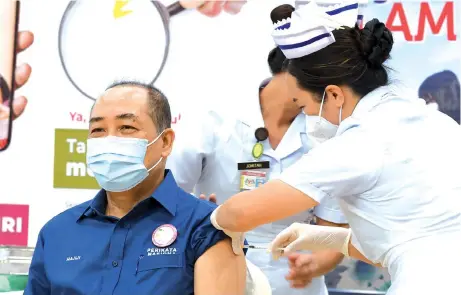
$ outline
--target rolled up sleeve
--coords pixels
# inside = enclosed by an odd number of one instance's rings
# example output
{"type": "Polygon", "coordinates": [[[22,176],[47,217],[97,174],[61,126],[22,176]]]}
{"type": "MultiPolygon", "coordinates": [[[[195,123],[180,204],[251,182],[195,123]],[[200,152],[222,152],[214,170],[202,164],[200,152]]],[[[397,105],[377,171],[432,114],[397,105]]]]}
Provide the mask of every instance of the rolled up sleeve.
{"type": "Polygon", "coordinates": [[[205,253],[208,249],[212,247],[222,240],[228,239],[228,236],[221,231],[216,229],[211,223],[210,219],[211,211],[198,225],[194,231],[191,242],[192,249],[194,250],[195,261],[196,260],[205,253]]]}
{"type": "Polygon", "coordinates": [[[333,223],[342,224],[347,224],[348,222],[339,205],[339,199],[332,197],[325,197],[319,205],[315,207],[314,211],[314,215],[322,219],[333,223]]]}
{"type": "Polygon", "coordinates": [[[45,241],[43,235],[43,229],[39,234],[29,271],[28,282],[23,295],[47,295],[51,294],[50,284],[46,275],[45,267],[44,252],[45,241]]]}
{"type": "MultiPolygon", "coordinates": [[[[333,198],[340,198],[346,196],[350,196],[359,195],[373,187],[376,183],[379,177],[383,163],[383,157],[382,146],[377,142],[372,142],[367,139],[366,133],[351,130],[322,144],[303,156],[296,164],[283,171],[279,178],[280,180],[302,192],[320,204],[333,198]]],[[[327,204],[322,207],[321,204],[318,212],[326,213],[329,205],[327,204]]]]}

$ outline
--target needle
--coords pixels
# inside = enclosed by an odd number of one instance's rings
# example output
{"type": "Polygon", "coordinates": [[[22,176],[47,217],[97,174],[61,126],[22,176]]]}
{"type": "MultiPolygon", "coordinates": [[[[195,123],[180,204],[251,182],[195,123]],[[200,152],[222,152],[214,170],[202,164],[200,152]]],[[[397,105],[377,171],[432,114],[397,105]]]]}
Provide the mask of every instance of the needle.
{"type": "MultiPolygon", "coordinates": [[[[266,247],[261,246],[249,245],[245,245],[241,248],[248,249],[253,249],[266,250],[270,250],[266,247]]],[[[284,248],[279,248],[276,250],[280,251],[284,251],[284,248]]]]}

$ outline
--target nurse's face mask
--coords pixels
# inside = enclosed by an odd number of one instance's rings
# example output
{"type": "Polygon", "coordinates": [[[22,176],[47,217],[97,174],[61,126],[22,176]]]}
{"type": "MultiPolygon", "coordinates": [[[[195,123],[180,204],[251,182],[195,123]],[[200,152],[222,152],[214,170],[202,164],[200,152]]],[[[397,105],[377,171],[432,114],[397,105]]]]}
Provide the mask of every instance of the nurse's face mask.
{"type": "Polygon", "coordinates": [[[109,136],[101,138],[90,138],[87,142],[87,161],[88,169],[92,171],[97,181],[102,188],[111,192],[120,192],[129,190],[141,183],[158,164],[164,159],[161,155],[159,159],[151,168],[145,168],[144,161],[147,149],[161,137],[164,132],[163,130],[154,140],[149,143],[146,139],[109,136]]]}
{"type": "MultiPolygon", "coordinates": [[[[339,126],[332,123],[323,117],[322,116],[323,107],[325,99],[326,91],[324,91],[322,98],[318,115],[307,115],[306,121],[308,134],[312,140],[318,143],[321,143],[329,139],[333,138],[336,134],[339,126]]],[[[339,110],[339,122],[341,122],[342,116],[342,105],[339,110]]]]}

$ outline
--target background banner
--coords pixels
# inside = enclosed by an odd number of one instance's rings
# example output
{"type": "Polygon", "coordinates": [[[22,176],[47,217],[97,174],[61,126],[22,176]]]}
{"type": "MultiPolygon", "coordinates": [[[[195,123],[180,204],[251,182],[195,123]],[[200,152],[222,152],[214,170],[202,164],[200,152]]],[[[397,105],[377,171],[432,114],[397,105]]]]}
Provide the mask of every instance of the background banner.
{"type": "Polygon", "coordinates": [[[55,129],[54,164],[53,187],[55,188],[98,189],[99,187],[91,171],[86,168],[86,141],[88,134],[88,130],[70,129],[55,129]]]}
{"type": "Polygon", "coordinates": [[[28,237],[29,233],[28,229],[29,225],[29,205],[15,204],[0,204],[0,245],[8,245],[27,246],[28,242],[28,237]]]}

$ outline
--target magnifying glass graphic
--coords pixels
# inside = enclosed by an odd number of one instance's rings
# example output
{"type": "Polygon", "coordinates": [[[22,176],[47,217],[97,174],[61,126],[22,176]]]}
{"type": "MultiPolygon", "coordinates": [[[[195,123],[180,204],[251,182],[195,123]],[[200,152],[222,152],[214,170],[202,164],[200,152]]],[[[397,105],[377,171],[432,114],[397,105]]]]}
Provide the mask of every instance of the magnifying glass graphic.
{"type": "Polygon", "coordinates": [[[169,24],[170,18],[189,8],[178,1],[166,7],[157,1],[143,0],[108,1],[80,0],[78,1],[70,1],[62,17],[59,29],[58,49],[61,63],[66,76],[76,89],[87,98],[94,100],[104,91],[107,86],[115,81],[127,79],[153,84],[161,73],[166,63],[169,51],[170,41],[170,35],[169,24]]]}

